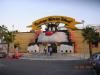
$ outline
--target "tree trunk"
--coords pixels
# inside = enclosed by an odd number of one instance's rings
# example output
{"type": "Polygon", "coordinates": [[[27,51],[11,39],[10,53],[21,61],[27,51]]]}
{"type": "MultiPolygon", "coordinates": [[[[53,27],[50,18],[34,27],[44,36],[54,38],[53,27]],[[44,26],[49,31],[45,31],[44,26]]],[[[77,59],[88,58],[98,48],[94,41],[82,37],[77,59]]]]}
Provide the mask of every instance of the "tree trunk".
{"type": "Polygon", "coordinates": [[[9,55],[9,42],[8,45],[7,55],[9,55]]]}
{"type": "Polygon", "coordinates": [[[92,44],[93,43],[89,42],[89,48],[90,58],[92,55],[92,44]]]}

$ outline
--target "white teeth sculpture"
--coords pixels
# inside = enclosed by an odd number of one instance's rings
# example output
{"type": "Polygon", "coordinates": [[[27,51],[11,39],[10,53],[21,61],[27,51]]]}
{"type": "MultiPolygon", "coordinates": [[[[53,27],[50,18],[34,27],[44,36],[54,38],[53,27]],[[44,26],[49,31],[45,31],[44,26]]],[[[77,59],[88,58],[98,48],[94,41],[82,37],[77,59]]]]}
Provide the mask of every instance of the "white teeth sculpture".
{"type": "Polygon", "coordinates": [[[38,38],[38,42],[68,42],[67,35],[63,32],[55,32],[54,34],[50,36],[46,36],[45,33],[41,33],[38,38]]]}

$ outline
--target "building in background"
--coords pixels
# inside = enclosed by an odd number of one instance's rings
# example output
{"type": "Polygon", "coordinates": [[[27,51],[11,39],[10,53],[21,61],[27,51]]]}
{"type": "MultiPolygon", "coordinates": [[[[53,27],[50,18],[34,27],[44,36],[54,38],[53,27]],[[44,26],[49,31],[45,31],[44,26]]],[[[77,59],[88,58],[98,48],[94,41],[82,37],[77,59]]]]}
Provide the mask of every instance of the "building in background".
{"type": "Polygon", "coordinates": [[[97,26],[92,26],[96,31],[100,33],[100,26],[99,25],[97,26]]]}

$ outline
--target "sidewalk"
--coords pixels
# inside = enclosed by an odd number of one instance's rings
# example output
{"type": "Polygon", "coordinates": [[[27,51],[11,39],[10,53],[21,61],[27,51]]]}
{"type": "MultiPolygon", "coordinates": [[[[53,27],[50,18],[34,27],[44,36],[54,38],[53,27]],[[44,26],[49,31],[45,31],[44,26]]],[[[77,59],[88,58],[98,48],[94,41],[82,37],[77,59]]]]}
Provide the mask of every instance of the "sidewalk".
{"type": "Polygon", "coordinates": [[[19,59],[23,59],[34,60],[83,60],[85,58],[82,56],[79,55],[81,54],[64,54],[58,53],[54,53],[50,56],[51,55],[45,55],[42,53],[32,54],[27,53],[23,54],[23,56],[19,59]]]}

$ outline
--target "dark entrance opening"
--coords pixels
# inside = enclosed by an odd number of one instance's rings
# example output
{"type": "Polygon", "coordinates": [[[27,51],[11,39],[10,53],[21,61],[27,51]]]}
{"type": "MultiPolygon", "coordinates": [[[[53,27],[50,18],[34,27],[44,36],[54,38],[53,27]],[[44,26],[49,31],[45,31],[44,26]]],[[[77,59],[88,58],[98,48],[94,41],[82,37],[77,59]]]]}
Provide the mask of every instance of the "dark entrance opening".
{"type": "Polygon", "coordinates": [[[51,44],[52,50],[53,53],[57,53],[57,45],[54,43],[51,44]]]}

